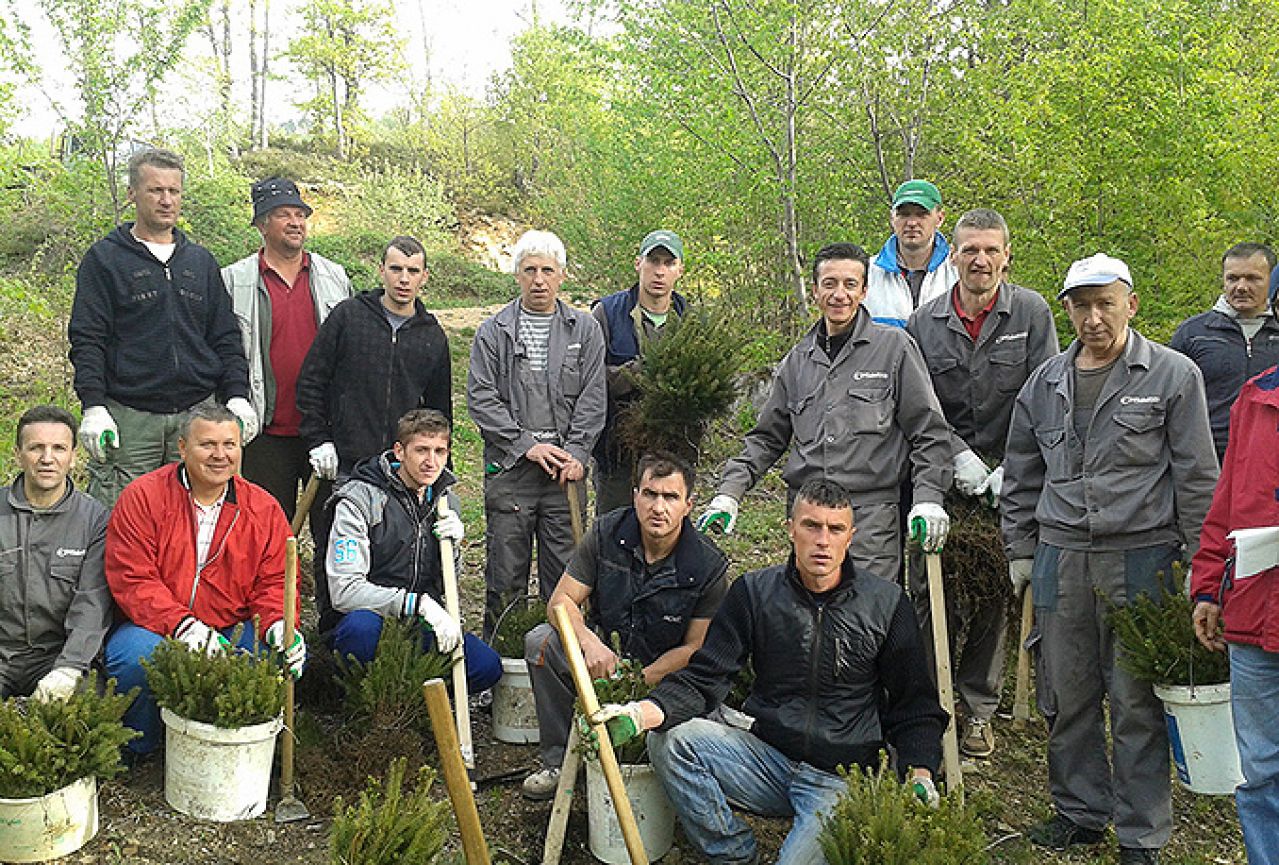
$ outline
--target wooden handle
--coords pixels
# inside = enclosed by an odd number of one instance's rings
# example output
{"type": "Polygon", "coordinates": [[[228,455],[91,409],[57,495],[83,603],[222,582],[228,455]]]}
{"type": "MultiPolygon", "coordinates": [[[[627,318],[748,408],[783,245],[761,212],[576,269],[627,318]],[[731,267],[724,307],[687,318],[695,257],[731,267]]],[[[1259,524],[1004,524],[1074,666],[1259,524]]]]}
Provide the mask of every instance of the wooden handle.
{"type": "MultiPolygon", "coordinates": [[[[284,731],[281,744],[281,799],[293,796],[294,778],[294,754],[295,682],[290,670],[285,669],[284,731]]],[[[298,558],[296,537],[289,537],[286,542],[283,613],[283,648],[287,650],[293,643],[295,632],[298,558]]]]}
{"type": "Polygon", "coordinates": [[[566,481],[565,488],[569,506],[571,527],[575,545],[580,543],[584,534],[584,527],[581,500],[578,493],[579,485],[577,481],[566,481]]]}
{"type": "Polygon", "coordinates": [[[423,690],[445,782],[457,822],[467,865],[489,865],[490,859],[466,768],[462,761],[446,687],[442,679],[435,678],[424,683],[423,690]]]}
{"type": "Polygon", "coordinates": [[[1030,679],[1030,653],[1026,646],[1033,628],[1034,618],[1033,592],[1028,584],[1023,590],[1023,597],[1020,626],[1020,633],[1013,712],[1014,723],[1021,726],[1031,718],[1031,712],[1029,691],[1030,679]]]}
{"type": "MultiPolygon", "coordinates": [[[[316,473],[312,472],[298,501],[291,526],[291,530],[295,536],[299,534],[317,494],[320,483],[320,479],[316,473]]],[[[323,555],[323,551],[316,550],[317,557],[323,555]]]]}
{"type": "MultiPolygon", "coordinates": [[[[469,698],[466,674],[463,643],[460,642],[453,654],[452,682],[454,686],[456,725],[461,755],[468,770],[473,770],[475,766],[471,724],[469,713],[469,698]]],[[[454,554],[454,542],[450,539],[440,538],[439,542],[446,613],[461,625],[459,590],[457,581],[454,554]]],[[[437,510],[440,517],[449,516],[447,493],[439,499],[437,510]]]]}
{"type": "Polygon", "coordinates": [[[582,758],[580,751],[580,739],[577,724],[573,722],[570,726],[569,738],[567,742],[545,840],[542,863],[546,865],[556,865],[560,862],[576,781],[582,758]]]}
{"type": "MultiPolygon", "coordinates": [[[[632,865],[648,865],[649,860],[644,849],[614,750],[605,724],[591,724],[592,728],[598,739],[600,764],[606,781],[623,837],[632,865]]],[[[557,605],[551,609],[551,615],[557,628],[581,704],[588,720],[598,712],[600,706],[573,625],[566,609],[557,605]]]]}
{"type": "Polygon", "coordinates": [[[963,802],[963,778],[959,754],[955,718],[955,710],[947,620],[940,552],[925,553],[936,672],[939,701],[950,717],[943,737],[943,761],[947,792],[963,802]]]}

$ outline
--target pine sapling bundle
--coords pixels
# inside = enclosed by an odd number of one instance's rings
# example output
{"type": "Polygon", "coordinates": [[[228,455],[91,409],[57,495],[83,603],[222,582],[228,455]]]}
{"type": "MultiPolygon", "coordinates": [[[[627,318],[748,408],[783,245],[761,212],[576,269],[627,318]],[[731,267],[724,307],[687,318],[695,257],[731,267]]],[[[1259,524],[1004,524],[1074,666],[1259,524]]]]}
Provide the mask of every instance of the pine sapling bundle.
{"type": "MultiPolygon", "coordinates": [[[[282,713],[284,693],[283,671],[277,661],[266,654],[257,654],[239,650],[229,650],[212,655],[192,650],[179,641],[165,640],[156,649],[150,659],[143,661],[148,683],[159,705],[185,719],[228,729],[239,728],[272,721],[282,713]]],[[[239,642],[238,628],[231,644],[239,642]]]]}
{"type": "Polygon", "coordinates": [[[330,861],[335,865],[399,865],[405,863],[424,865],[444,861],[441,857],[450,830],[449,804],[429,796],[435,777],[429,768],[423,767],[419,773],[415,790],[404,790],[405,759],[399,758],[391,763],[386,781],[371,779],[356,804],[346,807],[340,798],[335,802],[335,815],[330,832],[330,861]]]}
{"type": "Polygon", "coordinates": [[[349,657],[337,659],[342,673],[339,683],[344,691],[346,711],[352,719],[364,725],[386,729],[416,729],[424,732],[429,730],[429,722],[422,694],[422,683],[433,678],[448,678],[454,659],[433,649],[427,652],[422,646],[422,625],[417,619],[404,620],[386,618],[374,657],[367,665],[349,657]]]}

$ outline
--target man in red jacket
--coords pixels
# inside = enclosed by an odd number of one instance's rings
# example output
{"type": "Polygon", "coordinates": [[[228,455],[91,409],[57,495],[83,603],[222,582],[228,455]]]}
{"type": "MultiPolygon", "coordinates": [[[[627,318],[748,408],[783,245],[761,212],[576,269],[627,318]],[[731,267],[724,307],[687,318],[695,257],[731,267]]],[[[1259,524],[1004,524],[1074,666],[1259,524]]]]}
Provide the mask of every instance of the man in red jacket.
{"type": "Polygon", "coordinates": [[[127,619],[106,639],[105,656],[108,675],[117,679],[119,690],[141,689],[123,722],[144,734],[128,746],[141,755],[158,748],[162,725],[141,664],[167,636],[210,654],[226,650],[237,626],[245,626],[238,642],[245,650],[258,650],[260,637],[278,652],[295,677],[301,674],[306,648],[299,634],[287,649],[283,648],[283,582],[285,545],[291,529],[279,504],[267,491],[237,476],[241,457],[241,432],[235,415],[219,405],[199,405],[185,418],[177,444],[181,460],[144,475],[124,489],[108,524],[105,556],[107,581],[115,600],[127,619]]]}
{"type": "MultiPolygon", "coordinates": [[[[1267,530],[1279,535],[1279,385],[1279,367],[1273,367],[1245,384],[1231,412],[1228,444],[1220,478],[1201,533],[1200,547],[1192,562],[1191,593],[1196,603],[1193,613],[1195,631],[1201,643],[1213,650],[1229,651],[1233,721],[1245,783],[1236,789],[1236,804],[1250,865],[1279,864],[1279,737],[1272,719],[1279,704],[1279,619],[1273,612],[1279,597],[1279,569],[1273,556],[1258,566],[1237,554],[1267,530]],[[1252,538],[1232,534],[1253,528],[1252,538]]],[[[1269,300],[1273,308],[1279,291],[1278,267],[1271,274],[1269,300]]],[[[1264,552],[1265,537],[1257,544],[1264,552]]]]}

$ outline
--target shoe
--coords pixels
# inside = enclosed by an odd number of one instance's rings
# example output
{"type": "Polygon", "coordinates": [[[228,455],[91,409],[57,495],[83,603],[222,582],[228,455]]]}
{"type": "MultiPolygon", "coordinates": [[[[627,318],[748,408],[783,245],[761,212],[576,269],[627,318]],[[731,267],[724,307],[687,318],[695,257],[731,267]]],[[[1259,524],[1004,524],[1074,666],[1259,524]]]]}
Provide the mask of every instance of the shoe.
{"type": "Polygon", "coordinates": [[[993,754],[995,746],[993,730],[989,721],[970,717],[965,726],[964,735],[960,743],[960,749],[965,755],[975,758],[988,758],[993,754]]]}
{"type": "Polygon", "coordinates": [[[1139,848],[1121,847],[1119,854],[1119,865],[1157,865],[1159,852],[1158,848],[1139,848]]]}
{"type": "Polygon", "coordinates": [[[523,781],[522,792],[525,798],[535,801],[544,801],[554,798],[561,772],[559,768],[547,768],[531,774],[523,781]]]}
{"type": "Polygon", "coordinates": [[[1065,850],[1074,845],[1094,845],[1102,842],[1105,836],[1102,830],[1086,828],[1078,825],[1068,818],[1058,813],[1051,818],[1028,829],[1025,834],[1027,839],[1039,846],[1057,850],[1065,850]]]}

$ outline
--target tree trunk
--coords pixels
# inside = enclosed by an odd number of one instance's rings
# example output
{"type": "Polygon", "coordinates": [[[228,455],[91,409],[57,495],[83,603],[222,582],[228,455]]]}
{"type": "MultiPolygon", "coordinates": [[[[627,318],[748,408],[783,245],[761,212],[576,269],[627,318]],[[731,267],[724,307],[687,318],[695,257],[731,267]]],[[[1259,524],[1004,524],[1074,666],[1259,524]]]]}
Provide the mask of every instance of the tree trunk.
{"type": "Polygon", "coordinates": [[[259,77],[258,96],[259,96],[257,121],[258,125],[257,146],[262,149],[269,147],[269,136],[265,113],[267,79],[268,81],[270,23],[269,22],[270,0],[263,0],[262,50],[259,77]]]}
{"type": "Polygon", "coordinates": [[[258,127],[260,111],[259,74],[257,18],[257,0],[249,0],[249,34],[248,45],[250,64],[251,103],[250,110],[250,147],[256,146],[259,138],[259,131],[258,127]]]}

